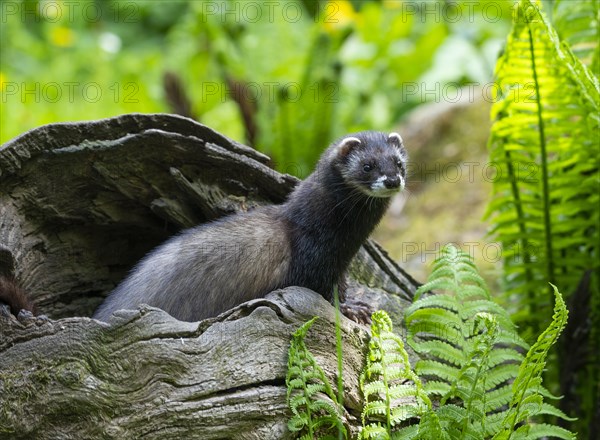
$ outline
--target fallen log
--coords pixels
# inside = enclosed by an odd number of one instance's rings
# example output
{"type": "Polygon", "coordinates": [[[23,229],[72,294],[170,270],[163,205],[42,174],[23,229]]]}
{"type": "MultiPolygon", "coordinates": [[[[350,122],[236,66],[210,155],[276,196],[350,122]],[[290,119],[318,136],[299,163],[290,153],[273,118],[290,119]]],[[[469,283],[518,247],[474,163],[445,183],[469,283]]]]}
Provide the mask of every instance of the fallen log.
{"type": "MultiPolygon", "coordinates": [[[[108,324],[89,319],[94,309],[145,253],[181,229],[264,204],[283,202],[298,180],[270,169],[268,157],[191,120],[173,115],[142,115],[134,114],[98,121],[49,125],[30,131],[0,147],[0,242],[6,258],[0,259],[0,273],[11,273],[32,296],[44,317],[22,313],[16,318],[0,305],[0,429],[1,437],[30,439],[135,438],[264,439],[292,438],[285,425],[290,415],[285,402],[285,376],[290,334],[315,314],[321,317],[309,332],[308,345],[334,384],[336,370],[334,308],[317,294],[306,289],[291,287],[239,306],[215,318],[195,323],[181,322],[154,308],[118,312],[108,324]]],[[[403,309],[409,304],[417,285],[375,242],[366,243],[350,266],[348,296],[387,311],[400,329],[403,309]]],[[[345,421],[351,432],[359,427],[360,405],[357,378],[363,366],[366,328],[344,318],[342,322],[344,355],[345,421]]]]}

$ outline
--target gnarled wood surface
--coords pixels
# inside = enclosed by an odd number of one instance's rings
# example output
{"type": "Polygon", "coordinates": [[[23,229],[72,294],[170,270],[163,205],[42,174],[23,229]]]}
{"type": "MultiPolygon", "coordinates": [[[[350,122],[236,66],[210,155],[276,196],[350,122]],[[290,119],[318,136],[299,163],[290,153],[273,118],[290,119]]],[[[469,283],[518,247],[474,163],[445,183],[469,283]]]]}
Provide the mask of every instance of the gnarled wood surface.
{"type": "MultiPolygon", "coordinates": [[[[0,438],[119,438],[288,439],[284,383],[290,334],[313,315],[323,316],[309,333],[308,345],[333,381],[336,369],[333,308],[318,295],[301,288],[287,288],[200,323],[183,323],[156,309],[122,312],[107,324],[86,318],[140,257],[178,230],[261,204],[282,202],[298,180],[270,169],[267,157],[186,118],[170,115],[126,115],[101,121],[49,125],[35,129],[0,147],[0,244],[9,250],[14,262],[1,262],[0,274],[13,264],[16,278],[32,295],[47,318],[22,315],[17,320],[0,305],[0,438]]],[[[403,309],[410,300],[417,284],[375,244],[369,241],[352,263],[349,296],[387,310],[399,326],[403,309]]],[[[347,425],[354,429],[359,423],[358,375],[362,366],[364,328],[343,319],[347,425]]]]}
{"type": "MultiPolygon", "coordinates": [[[[286,428],[287,417],[285,378],[290,335],[305,321],[316,315],[320,316],[308,335],[307,344],[334,384],[336,364],[332,343],[335,339],[333,308],[320,296],[307,289],[291,287],[233,309],[212,320],[195,323],[178,321],[158,309],[144,308],[140,311],[122,311],[108,324],[86,318],[67,318],[56,321],[34,318],[0,316],[2,364],[0,368],[0,386],[3,401],[0,407],[0,430],[10,438],[35,439],[78,439],[88,438],[143,439],[292,439],[286,428]]],[[[365,331],[345,317],[342,321],[347,415],[350,425],[356,426],[359,406],[357,371],[362,368],[365,331]]]]}

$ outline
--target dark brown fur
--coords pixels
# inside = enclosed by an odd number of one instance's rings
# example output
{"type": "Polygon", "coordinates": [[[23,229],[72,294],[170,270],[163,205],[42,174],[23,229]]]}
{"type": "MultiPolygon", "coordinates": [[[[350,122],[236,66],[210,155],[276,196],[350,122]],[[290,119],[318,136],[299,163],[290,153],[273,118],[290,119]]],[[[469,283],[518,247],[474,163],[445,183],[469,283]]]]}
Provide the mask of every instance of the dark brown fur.
{"type": "Polygon", "coordinates": [[[25,291],[21,288],[18,285],[14,279],[0,276],[0,303],[2,303],[9,306],[11,313],[16,316],[22,310],[27,310],[35,314],[36,310],[35,304],[31,301],[25,291]]]}

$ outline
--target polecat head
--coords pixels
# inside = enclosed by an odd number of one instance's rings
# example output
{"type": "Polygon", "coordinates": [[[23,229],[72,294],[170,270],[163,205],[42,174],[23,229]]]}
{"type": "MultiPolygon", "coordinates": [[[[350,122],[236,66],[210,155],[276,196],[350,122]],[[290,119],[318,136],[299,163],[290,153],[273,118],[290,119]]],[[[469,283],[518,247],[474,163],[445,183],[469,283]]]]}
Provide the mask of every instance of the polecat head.
{"type": "Polygon", "coordinates": [[[342,137],[332,148],[333,158],[344,180],[350,185],[358,189],[367,195],[373,197],[390,197],[404,188],[406,180],[407,154],[401,136],[396,133],[387,134],[381,132],[365,131],[342,137]]]}

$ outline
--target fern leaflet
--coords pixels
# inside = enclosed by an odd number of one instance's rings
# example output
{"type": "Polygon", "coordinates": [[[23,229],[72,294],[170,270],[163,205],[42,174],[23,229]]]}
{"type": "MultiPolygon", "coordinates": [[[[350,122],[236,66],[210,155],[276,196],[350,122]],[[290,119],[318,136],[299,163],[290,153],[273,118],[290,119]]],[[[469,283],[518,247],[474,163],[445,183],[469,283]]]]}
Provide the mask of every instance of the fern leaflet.
{"type": "Polygon", "coordinates": [[[288,405],[293,414],[288,423],[288,428],[293,432],[297,432],[301,439],[332,439],[337,438],[336,434],[341,431],[343,438],[347,438],[347,432],[343,425],[338,403],[334,392],[324,373],[304,343],[304,337],[316,319],[316,317],[303,324],[293,335],[289,350],[288,367],[286,378],[288,405]]]}

